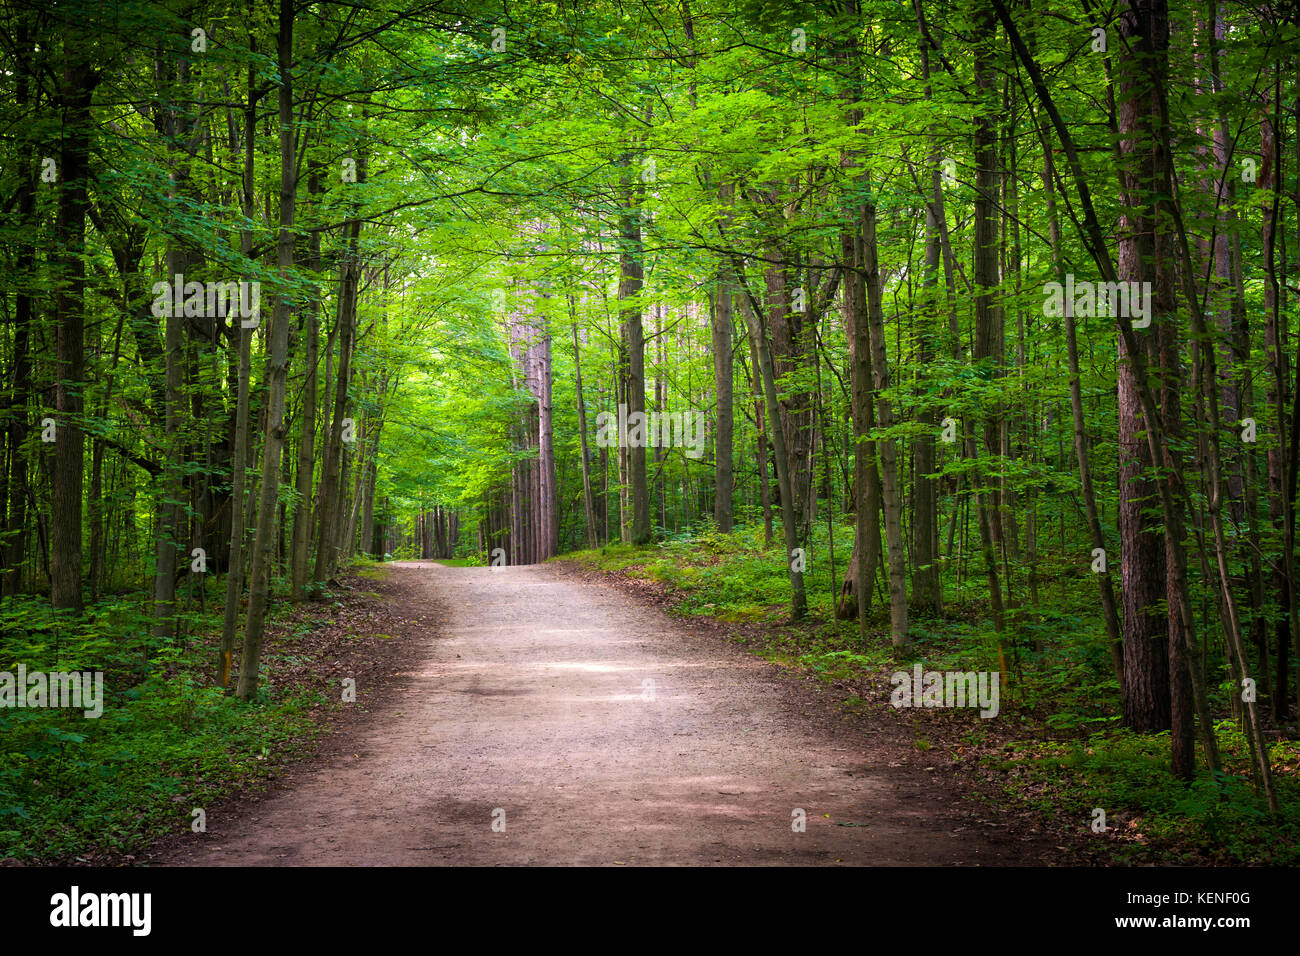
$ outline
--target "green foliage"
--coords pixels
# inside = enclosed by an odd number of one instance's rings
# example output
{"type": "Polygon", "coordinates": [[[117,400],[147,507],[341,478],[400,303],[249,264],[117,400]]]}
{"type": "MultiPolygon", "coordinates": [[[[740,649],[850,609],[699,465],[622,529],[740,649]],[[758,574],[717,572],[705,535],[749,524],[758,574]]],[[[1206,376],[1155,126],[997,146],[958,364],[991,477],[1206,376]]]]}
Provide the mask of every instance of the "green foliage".
{"type": "MultiPolygon", "coordinates": [[[[1117,728],[1066,743],[1021,742],[1012,761],[1001,768],[1020,770],[1023,776],[1007,784],[1011,794],[1032,794],[1026,802],[1077,820],[1083,830],[1094,806],[1106,809],[1108,826],[1115,827],[1119,858],[1136,862],[1155,858],[1187,864],[1202,862],[1294,865],[1300,861],[1300,785],[1293,774],[1274,777],[1282,793],[1283,817],[1272,820],[1266,805],[1247,779],[1249,761],[1244,740],[1236,726],[1220,724],[1216,729],[1221,749],[1233,771],[1217,778],[1202,768],[1188,785],[1169,776],[1169,735],[1144,736],[1117,728]]],[[[1296,758],[1295,744],[1280,746],[1274,758],[1296,758]]]]}
{"type": "MultiPolygon", "coordinates": [[[[119,599],[92,606],[80,621],[57,620],[37,599],[8,599],[0,612],[0,670],[14,672],[20,662],[30,671],[103,671],[104,679],[103,715],[87,719],[79,709],[0,707],[0,857],[31,861],[66,861],[88,848],[129,853],[161,833],[189,829],[190,811],[228,793],[233,786],[251,786],[316,731],[306,712],[324,700],[318,695],[286,696],[264,683],[262,698],[250,707],[210,684],[210,641],[158,641],[150,636],[151,618],[140,609],[144,605],[119,599]]],[[[210,635],[220,622],[213,615],[191,621],[197,633],[210,635]]]]}

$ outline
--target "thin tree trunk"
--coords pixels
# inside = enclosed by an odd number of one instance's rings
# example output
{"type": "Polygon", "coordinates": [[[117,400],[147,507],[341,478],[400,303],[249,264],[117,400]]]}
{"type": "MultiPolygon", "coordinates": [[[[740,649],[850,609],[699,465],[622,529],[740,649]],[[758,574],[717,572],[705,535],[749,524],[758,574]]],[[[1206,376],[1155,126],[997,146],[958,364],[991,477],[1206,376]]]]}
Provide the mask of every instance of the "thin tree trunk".
{"type": "MultiPolygon", "coordinates": [[[[217,665],[218,684],[223,688],[229,686],[236,629],[243,586],[245,513],[246,509],[246,473],[248,468],[252,328],[243,328],[243,318],[232,322],[232,335],[238,355],[238,390],[234,447],[232,465],[230,560],[227,575],[223,627],[217,665]]],[[[254,193],[254,148],[256,128],[256,69],[250,62],[247,75],[247,94],[244,116],[244,158],[242,192],[242,211],[246,222],[251,222],[255,214],[254,193]]],[[[241,233],[241,253],[247,261],[252,251],[252,232],[245,228],[241,233]]],[[[255,36],[249,34],[250,50],[256,50],[255,36]]]]}
{"type": "MultiPolygon", "coordinates": [[[[578,419],[586,538],[588,548],[593,549],[597,547],[599,542],[595,514],[590,468],[584,399],[583,394],[580,349],[576,318],[571,322],[574,350],[576,401],[578,419]]],[[[571,317],[574,317],[575,307],[571,294],[568,299],[571,317]]]]}
{"type": "MultiPolygon", "coordinates": [[[[1073,438],[1092,547],[1101,550],[1106,560],[1105,570],[1098,573],[1097,578],[1113,669],[1118,680],[1123,680],[1123,641],[1110,568],[1110,559],[1101,525],[1088,451],[1086,425],[1082,401],[1081,380],[1073,302],[1066,302],[1064,319],[1070,377],[1070,397],[1073,422],[1073,438]]],[[[1044,166],[1043,175],[1049,230],[1056,282],[1063,281],[1060,224],[1057,216],[1054,161],[1045,130],[1035,122],[1043,147],[1044,166]]]]}
{"type": "Polygon", "coordinates": [[[715,398],[716,404],[714,518],[719,531],[727,533],[733,529],[733,422],[732,293],[723,276],[713,298],[713,307],[710,315],[715,398]]]}
{"type": "Polygon", "coordinates": [[[762,387],[760,380],[759,364],[757,348],[752,337],[747,336],[750,350],[750,374],[755,414],[755,457],[760,486],[760,497],[764,526],[764,548],[770,549],[774,538],[766,434],[765,415],[763,410],[762,387]]]}
{"type": "MultiPolygon", "coordinates": [[[[862,208],[861,258],[867,304],[865,336],[862,331],[855,331],[855,349],[868,346],[879,425],[885,430],[894,426],[893,405],[885,393],[890,386],[886,348],[876,229],[876,211],[874,202],[866,202],[862,208]]],[[[910,644],[906,580],[906,561],[902,522],[903,503],[897,456],[897,441],[891,437],[884,437],[878,443],[880,454],[887,557],[889,570],[889,588],[892,644],[898,649],[910,644]]]]}
{"type": "MultiPolygon", "coordinates": [[[[918,608],[936,615],[943,614],[942,591],[937,549],[938,535],[938,482],[929,476],[936,471],[936,452],[935,435],[939,416],[932,408],[922,407],[917,418],[927,427],[915,438],[914,455],[912,538],[912,576],[913,600],[918,608]]],[[[941,161],[937,129],[932,126],[927,136],[930,144],[927,182],[925,268],[922,279],[925,307],[922,312],[923,329],[919,337],[917,360],[921,377],[926,376],[935,356],[935,331],[939,315],[938,284],[942,253],[942,225],[940,219],[942,206],[941,161]]],[[[922,39],[919,45],[926,100],[932,101],[930,50],[920,0],[916,0],[915,7],[918,29],[922,39]]]]}
{"type": "MultiPolygon", "coordinates": [[[[627,153],[623,161],[629,170],[624,177],[624,206],[619,215],[620,241],[620,278],[618,290],[619,311],[627,353],[627,360],[624,372],[627,392],[628,420],[638,414],[645,416],[644,338],[640,297],[644,276],[642,238],[638,191],[633,188],[631,173],[632,155],[627,153]]],[[[651,537],[645,449],[644,442],[628,448],[629,475],[632,510],[631,543],[639,546],[648,543],[651,537]]]]}
{"type": "MultiPolygon", "coordinates": [[[[28,462],[22,450],[29,430],[27,409],[31,387],[30,335],[33,322],[33,300],[27,281],[19,281],[15,298],[11,388],[9,393],[7,433],[8,445],[6,539],[0,551],[0,597],[17,594],[23,586],[22,566],[26,558],[27,532],[28,462]]],[[[35,197],[37,174],[34,149],[24,140],[20,153],[17,199],[17,222],[22,227],[16,243],[15,268],[19,278],[28,279],[36,269],[36,232],[35,197]]],[[[32,45],[26,16],[20,16],[16,31],[16,104],[21,113],[32,108],[31,79],[34,74],[32,45]]]]}
{"type": "MultiPolygon", "coordinates": [[[[321,270],[320,230],[313,230],[310,237],[307,265],[313,276],[312,294],[308,297],[303,333],[305,338],[303,391],[296,479],[297,500],[294,508],[292,540],[291,600],[302,601],[305,596],[305,586],[309,576],[312,517],[312,493],[315,456],[318,346],[319,332],[320,293],[315,281],[321,270]]],[[[308,190],[313,199],[313,215],[316,215],[315,198],[322,191],[318,168],[309,171],[308,190]]]]}
{"type": "MultiPolygon", "coordinates": [[[[343,492],[341,471],[344,419],[347,409],[347,392],[356,317],[356,302],[360,273],[356,247],[361,225],[357,220],[346,226],[348,249],[340,266],[340,285],[337,314],[338,336],[338,366],[330,431],[327,439],[320,491],[315,563],[312,580],[318,584],[325,581],[336,566],[337,517],[343,492]]],[[[362,153],[357,162],[358,183],[364,181],[365,157],[362,153]]]]}
{"type": "MultiPolygon", "coordinates": [[[[766,401],[767,420],[772,423],[770,430],[772,436],[781,504],[785,546],[785,560],[788,567],[792,593],[791,600],[791,616],[793,620],[800,620],[806,613],[806,598],[803,580],[803,572],[796,567],[794,553],[798,545],[798,529],[787,454],[780,417],[773,366],[764,328],[762,306],[746,288],[744,292],[746,305],[742,308],[757,354],[766,401]]],[[[741,276],[738,265],[735,274],[741,276]]]]}
{"type": "Polygon", "coordinates": [[[266,435],[263,452],[259,509],[252,559],[249,603],[237,693],[240,699],[251,700],[257,693],[274,529],[276,520],[280,458],[285,436],[284,409],[287,377],[290,299],[287,291],[294,265],[294,225],[296,182],[296,137],[293,124],[293,92],[292,85],[294,0],[280,0],[278,41],[280,153],[280,206],[277,257],[278,283],[265,374],[268,386],[266,435]]]}

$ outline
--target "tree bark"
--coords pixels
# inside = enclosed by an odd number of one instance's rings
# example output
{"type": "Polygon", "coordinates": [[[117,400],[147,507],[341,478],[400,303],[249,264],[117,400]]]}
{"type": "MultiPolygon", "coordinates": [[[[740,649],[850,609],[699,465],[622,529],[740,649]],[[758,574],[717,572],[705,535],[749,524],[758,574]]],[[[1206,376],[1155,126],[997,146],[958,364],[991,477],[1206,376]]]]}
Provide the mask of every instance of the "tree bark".
{"type": "MultiPolygon", "coordinates": [[[[798,544],[798,517],[795,512],[788,458],[780,418],[773,366],[764,328],[762,306],[745,287],[742,308],[756,352],[766,401],[767,420],[772,423],[771,431],[781,504],[785,547],[785,560],[788,567],[791,586],[791,620],[800,620],[806,613],[806,598],[802,571],[797,569],[794,554],[798,544]]],[[[743,286],[743,276],[737,264],[735,270],[743,286]]]]}
{"type": "MultiPolygon", "coordinates": [[[[227,573],[223,627],[217,664],[217,682],[222,688],[229,687],[236,630],[243,586],[244,556],[244,521],[246,510],[246,475],[248,466],[252,329],[242,328],[243,319],[232,320],[231,334],[237,354],[237,405],[232,465],[230,558],[227,573]]],[[[254,148],[256,128],[256,68],[250,63],[247,74],[247,95],[244,114],[244,159],[242,179],[242,211],[246,221],[251,222],[255,214],[254,191],[254,148]]],[[[246,261],[251,255],[253,238],[250,230],[241,230],[241,253],[246,261]]],[[[255,36],[249,34],[250,50],[256,51],[255,36]]]]}
{"type": "MultiPolygon", "coordinates": [[[[8,400],[6,492],[5,539],[0,555],[0,597],[18,594],[23,584],[22,568],[26,556],[28,477],[28,461],[22,450],[29,431],[27,410],[31,388],[30,336],[34,318],[33,299],[27,281],[23,281],[15,293],[12,371],[8,400]]],[[[20,175],[17,192],[17,221],[23,227],[15,253],[15,266],[20,277],[28,281],[36,269],[36,230],[35,199],[37,176],[36,153],[25,136],[19,154],[20,175]]],[[[22,14],[16,28],[15,47],[16,69],[16,105],[25,114],[33,105],[34,52],[27,18],[22,14]]]]}
{"type": "MultiPolygon", "coordinates": [[[[338,366],[330,430],[326,443],[319,498],[315,564],[312,579],[317,584],[324,582],[335,568],[337,559],[338,516],[343,493],[341,467],[344,421],[347,409],[351,356],[355,334],[357,299],[360,271],[357,248],[361,225],[359,219],[348,224],[346,230],[348,249],[340,265],[340,286],[336,319],[338,330],[338,366]]],[[[365,178],[365,155],[361,154],[357,161],[357,179],[360,184],[365,178]]]]}
{"type": "MultiPolygon", "coordinates": [[[[620,247],[619,253],[620,275],[618,294],[620,319],[626,350],[626,366],[622,372],[625,380],[629,422],[635,414],[645,415],[644,335],[640,297],[644,280],[643,249],[638,190],[634,188],[631,172],[632,154],[626,154],[623,161],[628,170],[624,176],[624,206],[619,213],[620,247]]],[[[645,445],[641,444],[627,448],[632,515],[630,534],[631,543],[639,546],[650,542],[651,536],[645,445]]]]}
{"type": "Polygon", "coordinates": [[[280,198],[277,268],[281,288],[276,292],[265,377],[268,385],[266,438],[264,442],[258,519],[252,557],[249,602],[237,694],[240,699],[251,700],[257,693],[274,530],[276,521],[280,458],[285,436],[284,411],[287,375],[290,301],[287,290],[291,282],[294,263],[294,224],[297,175],[295,162],[297,137],[293,125],[293,89],[292,85],[294,0],[279,0],[277,59],[280,78],[278,105],[280,132],[280,198]]]}
{"type": "MultiPolygon", "coordinates": [[[[580,348],[576,318],[571,323],[574,348],[576,407],[578,417],[586,540],[589,550],[598,547],[599,541],[595,513],[587,436],[586,417],[583,393],[580,348]]],[[[572,296],[568,296],[571,318],[574,314],[574,304],[572,296]]]]}
{"type": "Polygon", "coordinates": [[[722,277],[719,288],[714,293],[711,314],[711,334],[714,377],[714,391],[716,403],[714,518],[719,531],[729,533],[733,527],[733,424],[732,291],[726,285],[726,280],[722,277]]]}
{"type": "MultiPolygon", "coordinates": [[[[305,378],[303,386],[302,409],[296,471],[296,500],[293,519],[292,543],[291,599],[298,602],[304,599],[309,570],[312,521],[312,496],[315,456],[316,422],[316,407],[318,399],[318,346],[321,305],[319,287],[314,283],[322,268],[319,230],[314,230],[310,236],[307,266],[313,275],[313,292],[308,298],[303,325],[305,348],[303,357],[305,378]]],[[[315,215],[315,197],[322,193],[319,170],[312,167],[308,177],[308,190],[313,199],[312,211],[315,215]]]]}
{"type": "MultiPolygon", "coordinates": [[[[975,120],[974,144],[975,184],[973,239],[974,249],[973,276],[975,290],[974,308],[975,330],[973,360],[989,378],[1001,378],[1003,359],[1003,315],[993,296],[998,285],[998,239],[995,228],[994,203],[998,173],[994,108],[991,101],[994,80],[991,48],[996,36],[996,24],[991,9],[980,3],[977,15],[974,73],[976,88],[983,101],[975,120]]],[[[1005,675],[1006,665],[1003,644],[1003,607],[996,556],[1003,539],[998,491],[991,487],[987,467],[982,464],[976,469],[978,521],[994,626],[999,635],[999,658],[1005,675]]],[[[1000,411],[992,409],[983,424],[984,452],[991,460],[1000,456],[1000,411]]],[[[980,457],[973,439],[968,447],[972,458],[980,457]]]]}
{"type": "Polygon", "coordinates": [[[84,435],[80,420],[83,407],[85,304],[85,241],[91,124],[91,102],[99,77],[91,67],[84,31],[70,30],[66,36],[58,97],[63,120],[58,167],[59,185],[54,236],[55,251],[51,255],[56,330],[55,439],[52,460],[51,511],[51,602],[54,609],[80,613],[82,606],[82,564],[84,435]]]}
{"type": "MultiPolygon", "coordinates": [[[[890,385],[886,348],[876,232],[876,211],[874,202],[866,202],[862,206],[861,264],[866,295],[866,335],[855,329],[855,351],[866,346],[869,350],[872,379],[880,428],[888,429],[894,426],[893,405],[885,393],[890,385]]],[[[897,458],[897,441],[890,436],[877,441],[880,457],[887,557],[889,570],[889,588],[892,644],[898,649],[910,644],[906,580],[905,547],[902,526],[903,497],[897,458]]],[[[860,499],[859,509],[866,503],[860,499]]]]}

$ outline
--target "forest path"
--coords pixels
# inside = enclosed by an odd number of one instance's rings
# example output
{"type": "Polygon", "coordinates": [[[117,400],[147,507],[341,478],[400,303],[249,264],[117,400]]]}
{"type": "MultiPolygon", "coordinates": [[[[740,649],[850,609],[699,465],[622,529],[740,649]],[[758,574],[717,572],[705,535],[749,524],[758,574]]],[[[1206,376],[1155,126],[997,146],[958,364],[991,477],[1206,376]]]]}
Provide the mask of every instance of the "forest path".
{"type": "Polygon", "coordinates": [[[183,855],[154,862],[205,865],[818,864],[1036,864],[1052,854],[1038,840],[971,823],[933,773],[891,762],[886,746],[863,737],[817,689],[730,644],[716,633],[699,633],[607,585],[582,581],[553,567],[453,568],[430,562],[402,562],[394,565],[386,595],[408,619],[441,615],[441,628],[418,624],[412,667],[339,746],[254,807],[236,826],[215,826],[183,855]],[[792,832],[792,810],[806,810],[807,832],[792,832]],[[496,809],[504,810],[504,833],[492,829],[496,809]]]}

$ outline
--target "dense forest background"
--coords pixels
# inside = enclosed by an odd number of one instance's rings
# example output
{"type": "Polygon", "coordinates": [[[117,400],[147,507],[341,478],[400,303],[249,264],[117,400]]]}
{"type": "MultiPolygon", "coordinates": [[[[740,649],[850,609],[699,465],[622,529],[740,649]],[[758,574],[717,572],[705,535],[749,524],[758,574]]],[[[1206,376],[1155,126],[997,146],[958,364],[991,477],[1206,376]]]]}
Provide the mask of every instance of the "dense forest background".
{"type": "MultiPolygon", "coordinates": [[[[977,637],[1002,675],[1067,659],[1120,703],[1105,721],[1164,741],[1160,759],[1176,779],[1235,772],[1277,813],[1277,752],[1295,728],[1300,625],[1295,597],[1297,462],[1300,458],[1300,31],[1293,5],[1212,0],[930,0],[336,3],[2,2],[0,20],[0,621],[5,661],[107,669],[111,694],[202,713],[215,692],[265,702],[267,610],[282,602],[328,602],[333,579],[360,556],[525,564],[575,550],[685,546],[692,553],[753,549],[766,569],[729,587],[778,589],[787,619],[813,619],[902,656],[949,627],[977,637]]],[[[30,812],[33,766],[92,732],[15,710],[0,729],[22,743],[0,768],[0,832],[30,812]]]]}

